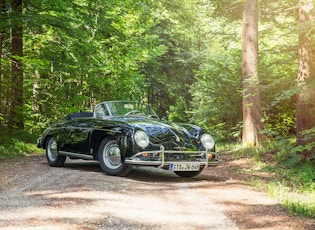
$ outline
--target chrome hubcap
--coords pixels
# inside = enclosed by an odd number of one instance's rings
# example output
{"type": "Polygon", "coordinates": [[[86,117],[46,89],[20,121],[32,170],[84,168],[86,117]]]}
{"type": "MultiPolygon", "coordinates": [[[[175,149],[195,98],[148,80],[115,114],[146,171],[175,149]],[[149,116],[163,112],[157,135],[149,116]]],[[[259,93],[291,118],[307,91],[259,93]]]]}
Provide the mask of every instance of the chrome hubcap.
{"type": "Polygon", "coordinates": [[[57,144],[55,140],[54,139],[50,139],[49,142],[48,155],[49,159],[54,160],[56,159],[58,155],[57,144]]]}
{"type": "Polygon", "coordinates": [[[105,150],[104,159],[105,157],[104,161],[109,168],[114,169],[118,168],[121,164],[121,152],[119,147],[118,144],[109,144],[105,150]]]}

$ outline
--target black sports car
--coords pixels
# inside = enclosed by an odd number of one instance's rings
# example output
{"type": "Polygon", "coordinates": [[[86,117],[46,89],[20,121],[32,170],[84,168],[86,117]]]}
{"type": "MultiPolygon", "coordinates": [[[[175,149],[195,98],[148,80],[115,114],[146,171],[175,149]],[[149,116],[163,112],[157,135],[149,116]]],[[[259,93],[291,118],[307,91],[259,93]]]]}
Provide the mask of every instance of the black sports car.
{"type": "Polygon", "coordinates": [[[200,127],[189,124],[180,124],[167,122],[158,118],[152,109],[147,105],[141,103],[128,101],[111,101],[101,103],[96,105],[93,112],[82,112],[70,114],[63,120],[50,126],[37,141],[37,147],[46,149],[46,155],[49,166],[62,166],[67,157],[74,159],[97,160],[105,173],[109,175],[120,176],[126,175],[130,170],[132,166],[147,166],[156,167],[172,171],[178,175],[184,177],[192,177],[198,175],[205,167],[218,165],[218,157],[215,151],[215,143],[213,137],[209,134],[204,132],[200,127]]]}

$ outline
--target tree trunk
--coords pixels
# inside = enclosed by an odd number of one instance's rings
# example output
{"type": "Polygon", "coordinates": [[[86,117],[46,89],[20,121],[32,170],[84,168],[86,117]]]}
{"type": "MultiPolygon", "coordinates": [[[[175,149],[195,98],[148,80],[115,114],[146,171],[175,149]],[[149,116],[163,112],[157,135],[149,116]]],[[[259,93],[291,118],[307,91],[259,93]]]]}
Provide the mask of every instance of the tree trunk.
{"type": "Polygon", "coordinates": [[[11,80],[11,94],[10,123],[10,128],[17,129],[24,129],[23,118],[23,71],[21,59],[23,56],[23,41],[22,10],[22,0],[12,0],[11,4],[12,8],[13,18],[15,19],[12,26],[12,35],[11,42],[12,48],[11,52],[12,56],[12,64],[11,71],[12,75],[11,80]]]}
{"type": "Polygon", "coordinates": [[[3,122],[2,122],[4,118],[3,117],[2,102],[3,104],[2,99],[2,63],[1,65],[2,61],[1,62],[2,55],[3,39],[3,34],[0,30],[0,136],[2,135],[3,131],[3,122]]]}
{"type": "MultiPolygon", "coordinates": [[[[310,139],[309,138],[305,139],[304,131],[308,130],[315,127],[315,62],[315,56],[314,39],[311,38],[315,35],[313,29],[314,25],[309,24],[315,17],[315,13],[314,4],[313,0],[300,0],[299,17],[301,28],[299,36],[299,49],[298,56],[299,54],[298,80],[299,94],[297,95],[296,108],[296,126],[298,145],[304,146],[309,143],[315,141],[314,137],[310,139]],[[312,25],[311,29],[308,28],[308,25],[312,25]]],[[[306,150],[301,153],[302,155],[302,160],[305,160],[312,152],[306,150]]]]}
{"type": "Polygon", "coordinates": [[[242,138],[243,146],[253,146],[259,144],[259,142],[264,140],[267,138],[260,132],[263,130],[261,106],[260,101],[260,94],[258,72],[258,0],[247,0],[244,7],[243,29],[242,35],[243,57],[243,128],[243,133],[242,138]]]}
{"type": "Polygon", "coordinates": [[[1,64],[3,63],[4,54],[3,56],[4,51],[3,46],[4,48],[4,40],[6,36],[6,27],[8,23],[8,14],[9,4],[7,0],[0,0],[0,51],[0,137],[4,132],[4,123],[3,123],[5,115],[4,107],[5,101],[4,94],[5,96],[4,90],[4,82],[6,71],[4,70],[5,66],[5,65],[1,64]]]}

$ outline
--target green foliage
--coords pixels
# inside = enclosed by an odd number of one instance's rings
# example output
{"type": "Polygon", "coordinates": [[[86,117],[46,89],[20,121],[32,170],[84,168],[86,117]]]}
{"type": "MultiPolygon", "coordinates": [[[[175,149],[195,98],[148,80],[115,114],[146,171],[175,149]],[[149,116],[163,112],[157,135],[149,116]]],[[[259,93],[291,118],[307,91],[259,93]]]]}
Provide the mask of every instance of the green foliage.
{"type": "Polygon", "coordinates": [[[150,7],[150,2],[134,0],[130,1],[72,1],[66,2],[59,0],[52,2],[46,2],[36,1],[31,4],[26,4],[25,15],[27,23],[25,28],[27,32],[25,38],[25,71],[26,79],[25,83],[26,119],[27,126],[31,127],[34,131],[40,129],[72,112],[87,110],[91,110],[96,103],[107,100],[128,99],[140,100],[146,93],[147,84],[145,72],[145,63],[155,63],[157,58],[164,52],[164,46],[159,44],[157,36],[151,33],[156,23],[154,9],[150,7]]]}
{"type": "Polygon", "coordinates": [[[278,200],[287,208],[292,212],[302,214],[311,217],[315,217],[315,186],[314,179],[315,173],[314,168],[314,164],[308,163],[298,164],[293,167],[288,167],[289,165],[282,164],[277,169],[273,169],[280,175],[281,184],[280,182],[273,182],[269,183],[268,187],[268,191],[270,195],[274,197],[278,200]]]}
{"type": "Polygon", "coordinates": [[[148,83],[148,100],[159,109],[160,113],[164,116],[169,115],[171,120],[183,121],[187,122],[191,116],[189,112],[191,96],[189,93],[189,86],[195,81],[194,76],[194,72],[200,64],[201,58],[200,53],[206,44],[203,41],[204,37],[207,32],[203,30],[202,23],[202,16],[198,14],[208,6],[200,2],[187,0],[183,1],[179,0],[171,1],[167,1],[163,0],[156,3],[156,15],[158,22],[154,29],[153,33],[159,37],[161,46],[165,47],[165,51],[157,63],[146,65],[147,72],[146,72],[148,83]],[[171,108],[171,111],[167,111],[171,108]]]}
{"type": "MultiPolygon", "coordinates": [[[[242,129],[242,111],[241,53],[241,41],[240,36],[241,22],[235,19],[240,19],[244,1],[212,1],[215,11],[209,13],[203,18],[208,21],[212,21],[210,33],[215,35],[205,42],[207,45],[201,57],[201,63],[195,72],[197,77],[190,89],[192,96],[192,120],[196,123],[215,128],[219,137],[227,139],[240,139],[242,129]],[[225,12],[222,18],[222,11],[225,12]]],[[[298,41],[298,28],[296,23],[297,7],[297,2],[287,1],[265,1],[260,3],[259,44],[259,74],[261,89],[261,100],[264,116],[265,132],[272,138],[281,136],[286,137],[294,134],[295,122],[295,82],[297,70],[297,64],[296,53],[298,41]]],[[[210,28],[210,24],[203,30],[210,28]]]]}
{"type": "Polygon", "coordinates": [[[264,117],[265,131],[269,138],[281,137],[287,137],[295,134],[295,96],[297,92],[295,79],[297,78],[297,61],[296,54],[298,42],[298,29],[295,17],[298,13],[293,9],[297,9],[292,2],[285,1],[280,5],[276,3],[262,3],[264,7],[261,7],[262,13],[262,17],[260,27],[260,37],[259,46],[260,50],[259,61],[259,73],[261,89],[261,94],[264,117]]]}
{"type": "Polygon", "coordinates": [[[264,132],[267,136],[268,138],[272,139],[276,139],[288,137],[292,135],[294,133],[295,129],[295,117],[292,111],[288,111],[288,112],[283,111],[277,113],[272,116],[270,114],[270,117],[265,116],[264,120],[263,118],[265,124],[264,128],[264,132]]]}
{"type": "Polygon", "coordinates": [[[301,214],[305,216],[314,218],[315,216],[315,198],[314,194],[315,189],[313,188],[311,192],[303,192],[305,193],[297,192],[293,192],[292,193],[291,188],[283,186],[281,183],[270,183],[268,186],[268,193],[273,197],[277,199],[282,205],[293,213],[297,213],[301,214]]]}
{"type": "Polygon", "coordinates": [[[203,125],[216,131],[216,135],[222,138],[232,139],[239,138],[240,134],[235,127],[239,128],[239,123],[242,118],[242,107],[241,84],[241,80],[240,76],[241,68],[239,64],[240,50],[235,50],[235,52],[230,51],[229,55],[222,55],[222,50],[219,49],[209,57],[209,60],[199,69],[197,81],[191,86],[191,91],[193,98],[192,102],[193,114],[193,122],[203,125]]]}
{"type": "Polygon", "coordinates": [[[189,117],[189,113],[190,113],[188,106],[188,104],[183,97],[179,97],[178,99],[177,97],[177,101],[175,105],[171,105],[169,108],[168,114],[168,118],[171,122],[172,121],[187,123],[187,117],[189,117]]]}
{"type": "Polygon", "coordinates": [[[232,148],[232,154],[235,159],[238,159],[244,157],[252,157],[258,161],[260,161],[262,156],[266,153],[269,152],[273,151],[274,149],[275,148],[273,143],[264,143],[264,144],[253,147],[243,147],[242,143],[240,142],[233,143],[232,141],[233,144],[229,143],[230,149],[231,150],[232,148]]]}
{"type": "MultiPolygon", "coordinates": [[[[315,164],[315,156],[312,152],[313,151],[315,146],[314,137],[314,129],[312,129],[304,132],[305,136],[304,135],[305,140],[310,140],[306,145],[302,146],[297,144],[296,138],[286,139],[282,137],[278,137],[277,143],[275,146],[276,151],[277,149],[277,153],[275,156],[276,160],[280,163],[284,163],[293,167],[294,167],[300,163],[301,163],[301,159],[300,154],[306,150],[306,151],[310,151],[311,153],[310,156],[305,159],[303,159],[305,164],[306,163],[315,164]]],[[[315,176],[315,171],[314,174],[315,176]]]]}
{"type": "Polygon", "coordinates": [[[281,204],[292,212],[301,214],[310,217],[315,217],[315,184],[314,182],[315,178],[314,161],[309,161],[305,163],[301,163],[294,149],[295,140],[291,139],[281,139],[280,141],[267,143],[263,145],[251,148],[242,148],[240,143],[235,144],[234,145],[229,144],[228,149],[230,149],[229,153],[233,155],[236,159],[245,158],[251,163],[251,167],[247,168],[236,168],[234,169],[240,173],[249,174],[249,180],[253,180],[253,184],[258,187],[263,189],[267,189],[269,194],[278,200],[281,204]],[[270,173],[269,181],[265,182],[265,178],[257,181],[257,172],[270,173]],[[250,176],[255,173],[255,177],[250,176]]]}
{"type": "MultiPolygon", "coordinates": [[[[35,0],[24,2],[24,56],[23,60],[24,78],[24,115],[26,128],[35,133],[69,113],[78,111],[91,110],[96,103],[107,100],[130,99],[148,102],[153,106],[159,115],[174,121],[195,123],[215,132],[218,139],[240,139],[242,129],[241,32],[243,1],[214,1],[188,0],[158,1],[122,0],[104,1],[70,0],[43,1],[35,0]]],[[[297,69],[297,61],[296,57],[298,28],[296,23],[297,1],[268,1],[260,2],[260,52],[259,71],[262,103],[266,132],[272,138],[294,134],[294,119],[295,107],[294,96],[296,92],[294,87],[297,69]]],[[[10,76],[5,73],[10,73],[10,20],[9,8],[3,11],[0,28],[7,32],[4,37],[1,59],[0,83],[0,112],[3,118],[0,125],[8,126],[10,93],[10,76]]]]}
{"type": "Polygon", "coordinates": [[[33,154],[36,152],[40,152],[40,150],[35,146],[37,136],[33,135],[30,135],[29,133],[22,131],[9,135],[7,135],[1,136],[0,145],[0,159],[11,158],[28,155],[29,154],[33,154]]]}

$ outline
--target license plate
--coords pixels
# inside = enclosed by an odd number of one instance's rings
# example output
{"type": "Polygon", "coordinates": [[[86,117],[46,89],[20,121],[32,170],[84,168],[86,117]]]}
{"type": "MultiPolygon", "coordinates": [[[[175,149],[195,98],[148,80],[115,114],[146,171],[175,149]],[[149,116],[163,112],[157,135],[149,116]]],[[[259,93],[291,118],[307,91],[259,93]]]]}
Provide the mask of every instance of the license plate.
{"type": "Polygon", "coordinates": [[[200,169],[200,163],[171,163],[169,167],[169,170],[172,171],[199,171],[200,169]]]}

